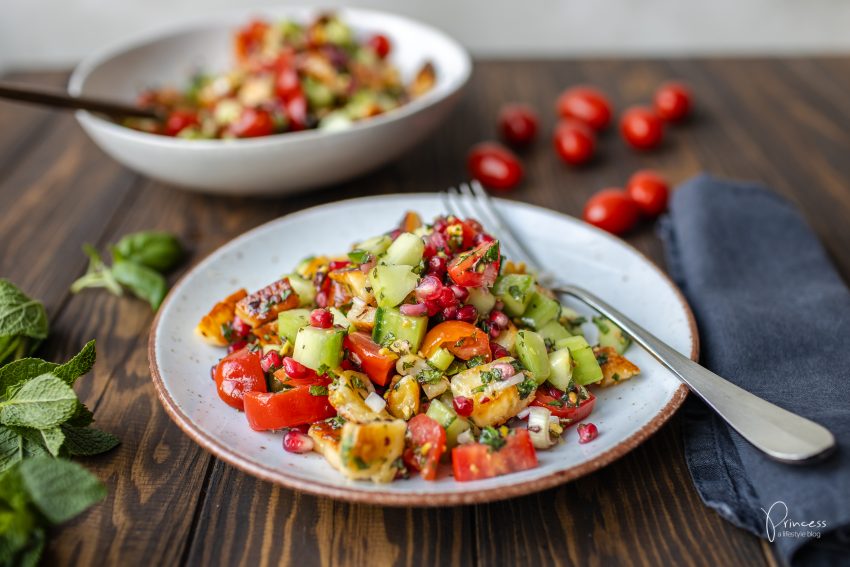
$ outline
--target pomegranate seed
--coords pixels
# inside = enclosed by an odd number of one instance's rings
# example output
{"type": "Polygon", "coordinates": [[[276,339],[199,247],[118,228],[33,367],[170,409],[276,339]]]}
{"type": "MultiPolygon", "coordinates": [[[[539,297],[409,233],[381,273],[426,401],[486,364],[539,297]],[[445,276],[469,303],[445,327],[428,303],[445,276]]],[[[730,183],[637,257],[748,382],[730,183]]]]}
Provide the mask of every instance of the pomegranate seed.
{"type": "Polygon", "coordinates": [[[564,392],[551,385],[546,385],[548,395],[556,399],[560,400],[564,393],[564,392]]]}
{"type": "Polygon", "coordinates": [[[502,312],[497,310],[493,310],[490,315],[488,320],[492,327],[497,327],[499,330],[504,329],[508,326],[509,320],[507,316],[502,312]]]}
{"type": "Polygon", "coordinates": [[[439,313],[441,309],[439,302],[435,300],[426,300],[425,304],[427,308],[428,317],[432,317],[439,313]]]}
{"type": "Polygon", "coordinates": [[[430,258],[428,265],[429,273],[438,278],[442,278],[445,274],[447,269],[447,262],[445,257],[435,255],[430,258]]]}
{"type": "Polygon", "coordinates": [[[321,291],[317,293],[315,300],[318,306],[323,308],[327,306],[328,302],[328,295],[326,291],[321,291]]]}
{"type": "Polygon", "coordinates": [[[458,415],[463,417],[467,417],[472,414],[474,407],[473,401],[469,398],[462,396],[458,396],[453,398],[453,406],[455,410],[458,415]]]}
{"type": "Polygon", "coordinates": [[[399,307],[401,313],[407,316],[422,316],[428,314],[428,306],[424,303],[419,303],[415,304],[404,304],[399,307]]]}
{"type": "Polygon", "coordinates": [[[483,233],[484,230],[482,224],[474,218],[466,218],[465,223],[477,233],[483,233]]]}
{"type": "Polygon", "coordinates": [[[444,286],[438,278],[433,275],[427,275],[421,279],[415,290],[416,297],[421,301],[437,299],[440,295],[444,286]]]}
{"type": "Polygon", "coordinates": [[[433,225],[434,232],[443,232],[447,227],[447,220],[443,217],[438,217],[435,221],[433,225]]]}
{"type": "Polygon", "coordinates": [[[490,338],[495,339],[499,337],[501,333],[501,329],[495,326],[490,326],[489,330],[489,334],[490,338]]]}
{"type": "Polygon", "coordinates": [[[314,443],[312,439],[307,435],[295,429],[290,429],[283,438],[283,447],[287,452],[303,454],[312,451],[314,443]]]}
{"type": "Polygon", "coordinates": [[[264,372],[273,372],[282,366],[282,358],[278,352],[273,350],[266,353],[260,360],[261,366],[264,372]]]}
{"type": "Polygon", "coordinates": [[[487,242],[491,242],[496,239],[492,236],[483,232],[476,235],[473,239],[473,244],[476,245],[487,242]]]}
{"type": "Polygon", "coordinates": [[[497,359],[510,356],[509,351],[499,344],[491,341],[490,343],[490,347],[492,354],[493,359],[497,359]]]}
{"type": "Polygon", "coordinates": [[[457,310],[456,318],[461,321],[469,323],[473,323],[477,320],[478,316],[478,310],[472,305],[464,305],[457,310]]]}
{"type": "Polygon", "coordinates": [[[346,261],[331,261],[329,264],[329,270],[331,271],[344,269],[350,265],[350,261],[344,260],[346,261]]]}
{"type": "Polygon", "coordinates": [[[231,328],[233,332],[234,336],[241,338],[245,338],[250,334],[252,329],[250,325],[246,323],[238,317],[234,317],[233,321],[231,323],[231,328]]]}
{"type": "Polygon", "coordinates": [[[462,302],[466,300],[469,296],[469,292],[468,288],[462,286],[456,285],[452,285],[450,288],[454,294],[457,299],[462,302]]]}
{"type": "Polygon", "coordinates": [[[453,306],[449,306],[444,308],[442,313],[444,320],[455,320],[457,316],[457,312],[458,312],[457,308],[453,306]]]}
{"type": "Polygon", "coordinates": [[[343,359],[341,363],[340,362],[340,367],[344,370],[358,370],[358,367],[348,359],[343,359]]]}
{"type": "Polygon", "coordinates": [[[431,239],[426,239],[425,246],[423,252],[423,257],[428,260],[437,254],[437,248],[431,239]]]}
{"type": "Polygon", "coordinates": [[[229,345],[227,350],[228,354],[230,354],[240,350],[247,346],[247,341],[243,340],[239,340],[229,345]]]}
{"type": "Polygon", "coordinates": [[[314,371],[298,362],[294,359],[290,357],[284,357],[281,366],[288,377],[297,379],[302,378],[307,378],[315,375],[314,371]]]}
{"type": "Polygon", "coordinates": [[[315,327],[322,328],[329,328],[333,326],[333,315],[328,309],[314,309],[310,315],[310,324],[315,327]]]}
{"type": "Polygon", "coordinates": [[[598,436],[598,429],[596,425],[592,423],[581,423],[577,425],[577,430],[579,437],[579,443],[583,444],[591,441],[598,436]]]}
{"type": "Polygon", "coordinates": [[[439,297],[437,300],[443,308],[454,307],[458,306],[458,301],[455,295],[449,287],[443,287],[440,291],[439,297]]]}

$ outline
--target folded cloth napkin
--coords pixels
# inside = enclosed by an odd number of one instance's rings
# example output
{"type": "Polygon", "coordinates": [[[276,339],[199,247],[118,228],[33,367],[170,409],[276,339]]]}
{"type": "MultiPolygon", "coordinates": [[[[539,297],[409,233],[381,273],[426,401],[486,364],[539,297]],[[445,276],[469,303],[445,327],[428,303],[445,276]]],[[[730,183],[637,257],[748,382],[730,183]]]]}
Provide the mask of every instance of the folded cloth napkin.
{"type": "Polygon", "coordinates": [[[850,564],[850,292],[836,271],[816,237],[792,205],[767,188],[701,175],[683,184],[673,194],[669,214],[660,225],[670,271],[690,302],[700,330],[702,363],[716,373],[770,402],[829,427],[838,442],[838,450],[823,462],[810,465],[788,465],[770,460],[724,423],[693,395],[684,408],[684,437],[687,464],[702,500],[732,523],[771,541],[780,559],[793,566],[850,564]]]}

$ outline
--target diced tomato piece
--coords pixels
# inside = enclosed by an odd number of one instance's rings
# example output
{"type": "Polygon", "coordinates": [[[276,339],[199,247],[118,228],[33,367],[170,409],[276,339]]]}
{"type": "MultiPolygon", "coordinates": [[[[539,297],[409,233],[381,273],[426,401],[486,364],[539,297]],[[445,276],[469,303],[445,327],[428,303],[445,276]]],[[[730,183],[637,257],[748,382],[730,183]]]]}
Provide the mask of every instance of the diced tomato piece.
{"type": "Polygon", "coordinates": [[[285,368],[278,369],[274,374],[275,378],[286,386],[299,386],[322,385],[329,385],[330,379],[325,375],[319,375],[313,370],[304,366],[303,368],[305,375],[296,377],[290,376],[286,373],[285,368]]]}
{"type": "Polygon", "coordinates": [[[267,392],[267,386],[264,372],[261,367],[259,351],[252,351],[247,347],[230,354],[219,362],[215,369],[214,375],[219,397],[227,404],[240,410],[244,409],[243,397],[246,392],[267,392]]]}
{"type": "Polygon", "coordinates": [[[395,372],[396,357],[388,354],[381,354],[381,346],[374,342],[369,334],[362,332],[355,332],[347,335],[344,339],[343,346],[350,354],[353,362],[359,365],[363,371],[368,375],[371,381],[377,385],[386,386],[395,372]]]}
{"type": "Polygon", "coordinates": [[[234,123],[230,125],[230,130],[234,136],[241,138],[246,138],[266,136],[274,133],[275,127],[273,119],[270,113],[261,109],[248,107],[244,109],[241,115],[234,123]]]}
{"type": "Polygon", "coordinates": [[[173,111],[168,115],[165,126],[165,134],[169,136],[176,136],[183,130],[189,127],[199,125],[198,117],[196,112],[191,110],[184,110],[178,109],[173,111]]]}
{"type": "Polygon", "coordinates": [[[531,405],[543,407],[549,410],[553,416],[563,419],[569,419],[571,425],[584,419],[589,416],[593,409],[595,404],[595,396],[589,392],[589,398],[580,401],[578,406],[571,406],[564,396],[555,397],[549,392],[544,391],[546,388],[538,388],[531,405]]]}
{"type": "Polygon", "coordinates": [[[422,413],[415,416],[407,423],[411,436],[411,445],[405,451],[403,455],[404,461],[410,468],[420,471],[422,477],[426,480],[435,480],[440,459],[446,448],[446,433],[443,427],[435,420],[422,413]]]}
{"type": "Polygon", "coordinates": [[[260,20],[255,20],[250,22],[243,28],[239,30],[235,36],[234,43],[234,49],[237,60],[242,61],[246,59],[262,46],[266,32],[269,30],[270,26],[267,22],[260,20]]]}
{"type": "Polygon", "coordinates": [[[454,476],[457,481],[467,481],[485,479],[534,468],[538,465],[536,453],[527,430],[513,430],[509,433],[504,446],[497,450],[493,450],[490,446],[480,443],[473,443],[457,446],[452,451],[452,463],[454,476]]]}
{"type": "Polygon", "coordinates": [[[336,415],[336,411],[328,400],[326,385],[303,385],[276,393],[252,392],[247,392],[244,397],[244,406],[246,417],[251,428],[258,431],[273,430],[313,423],[336,415]]]}
{"type": "Polygon", "coordinates": [[[487,287],[493,284],[499,273],[501,259],[498,241],[485,241],[469,251],[458,255],[448,264],[448,273],[450,277],[456,284],[467,287],[487,287]]]}
{"type": "Polygon", "coordinates": [[[488,335],[483,331],[470,323],[462,321],[445,321],[432,328],[425,336],[421,350],[426,357],[430,357],[438,348],[443,347],[462,360],[468,360],[476,356],[483,356],[486,362],[491,360],[491,354],[488,335]]]}

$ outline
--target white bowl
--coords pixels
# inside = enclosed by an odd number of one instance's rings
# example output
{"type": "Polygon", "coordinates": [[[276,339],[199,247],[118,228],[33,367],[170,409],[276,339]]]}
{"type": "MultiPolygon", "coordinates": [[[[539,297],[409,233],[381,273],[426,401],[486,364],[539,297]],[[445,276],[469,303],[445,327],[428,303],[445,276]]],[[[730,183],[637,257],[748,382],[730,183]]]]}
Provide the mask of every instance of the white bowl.
{"type": "MultiPolygon", "coordinates": [[[[82,110],[76,116],[82,127],[104,152],[133,170],[170,184],[204,192],[249,195],[266,195],[291,193],[352,178],[393,160],[431,132],[448,116],[471,72],[471,58],[460,44],[436,29],[400,16],[376,11],[346,8],[336,10],[359,36],[379,32],[388,36],[393,46],[391,61],[400,69],[403,79],[408,82],[425,61],[433,62],[438,79],[434,89],[418,99],[382,115],[355,123],[350,129],[333,132],[314,130],[250,139],[228,140],[187,140],[138,132],[82,110]]],[[[132,102],[141,90],[153,86],[184,85],[197,70],[226,70],[231,64],[232,33],[258,14],[242,10],[162,30],[94,54],[78,65],[69,81],[69,93],[132,102]]],[[[319,11],[313,8],[282,7],[264,9],[260,16],[273,20],[292,18],[305,23],[319,11]]]]}

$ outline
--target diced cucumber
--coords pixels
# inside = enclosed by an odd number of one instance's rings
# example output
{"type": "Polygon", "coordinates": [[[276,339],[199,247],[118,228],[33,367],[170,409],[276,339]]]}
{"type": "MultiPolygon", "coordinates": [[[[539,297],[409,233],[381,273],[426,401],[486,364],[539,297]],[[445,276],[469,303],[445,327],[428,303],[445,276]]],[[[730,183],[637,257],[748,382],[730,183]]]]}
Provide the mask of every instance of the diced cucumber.
{"type": "Polygon", "coordinates": [[[430,365],[442,371],[446,371],[455,359],[454,355],[445,348],[438,348],[427,360],[430,365]]]}
{"type": "Polygon", "coordinates": [[[318,370],[323,367],[330,369],[338,368],[342,360],[343,340],[346,333],[339,329],[331,328],[327,329],[309,326],[300,329],[296,335],[293,357],[296,361],[314,370],[318,370]]]}
{"type": "Polygon", "coordinates": [[[573,309],[563,305],[561,305],[561,314],[559,318],[559,322],[573,335],[583,335],[581,325],[586,322],[586,318],[573,309]]]}
{"type": "Polygon", "coordinates": [[[557,349],[568,348],[574,364],[572,378],[577,384],[584,385],[596,382],[602,379],[602,371],[592,349],[583,336],[577,335],[560,340],[556,344],[557,349]]]}
{"type": "Polygon", "coordinates": [[[446,431],[446,445],[448,450],[458,445],[457,440],[458,436],[465,431],[471,428],[469,421],[462,417],[458,416],[452,407],[450,401],[446,402],[445,399],[433,399],[426,414],[439,423],[446,431]]]}
{"type": "Polygon", "coordinates": [[[446,445],[448,450],[458,445],[458,437],[464,432],[471,429],[471,423],[465,418],[458,416],[446,430],[446,445]]]}
{"type": "Polygon", "coordinates": [[[549,354],[550,374],[548,378],[549,383],[560,390],[564,391],[568,390],[573,371],[570,352],[568,348],[564,348],[555,351],[549,354]]]}
{"type": "Polygon", "coordinates": [[[481,287],[482,288],[468,288],[469,295],[466,302],[474,306],[480,315],[488,315],[495,305],[496,301],[496,297],[485,288],[481,287]]]}
{"type": "Polygon", "coordinates": [[[524,367],[533,374],[532,376],[538,385],[546,381],[550,374],[550,369],[549,360],[545,343],[542,337],[538,334],[532,331],[526,330],[520,330],[517,335],[516,347],[518,356],[524,367]]]}
{"type": "Polygon", "coordinates": [[[504,311],[508,316],[517,317],[524,313],[529,303],[534,292],[534,280],[533,276],[524,274],[507,274],[496,280],[493,290],[494,294],[504,303],[504,311]]]}
{"type": "Polygon", "coordinates": [[[407,341],[410,346],[410,353],[417,353],[427,331],[428,316],[408,316],[401,313],[397,308],[379,307],[376,312],[372,338],[378,344],[384,344],[398,340],[407,341]]]}
{"type": "Polygon", "coordinates": [[[297,333],[300,329],[309,325],[310,310],[306,309],[291,309],[279,313],[278,318],[278,333],[281,338],[291,343],[295,342],[297,333]]]}
{"type": "Polygon", "coordinates": [[[422,260],[424,249],[424,243],[422,238],[410,233],[401,233],[392,243],[388,248],[382,260],[391,265],[398,265],[417,266],[422,260]]]}
{"type": "Polygon", "coordinates": [[[288,280],[293,290],[299,297],[299,306],[313,305],[315,301],[316,289],[312,282],[296,273],[292,273],[285,276],[288,280]]]}
{"type": "Polygon", "coordinates": [[[418,277],[412,270],[411,266],[401,265],[377,265],[369,273],[369,279],[379,307],[394,307],[400,304],[414,289],[418,282],[418,277]]]}
{"type": "Polygon", "coordinates": [[[546,341],[553,344],[560,340],[572,336],[557,320],[552,320],[537,331],[544,339],[546,341]]]}
{"type": "Polygon", "coordinates": [[[351,325],[351,323],[343,313],[338,308],[334,307],[330,307],[329,310],[333,316],[333,325],[342,327],[344,329],[348,330],[351,325]]]}
{"type": "Polygon", "coordinates": [[[392,243],[391,237],[387,235],[381,235],[366,240],[354,246],[354,250],[362,250],[368,252],[374,256],[378,256],[384,253],[392,243]]]}
{"type": "Polygon", "coordinates": [[[598,342],[600,346],[609,346],[614,348],[621,356],[631,344],[631,339],[623,333],[621,329],[607,318],[600,316],[594,316],[592,320],[599,331],[599,338],[598,342]]]}
{"type": "Polygon", "coordinates": [[[533,294],[527,308],[523,313],[520,320],[526,325],[536,330],[540,329],[549,322],[557,318],[560,314],[561,306],[557,301],[546,296],[541,291],[537,290],[533,294]]]}

